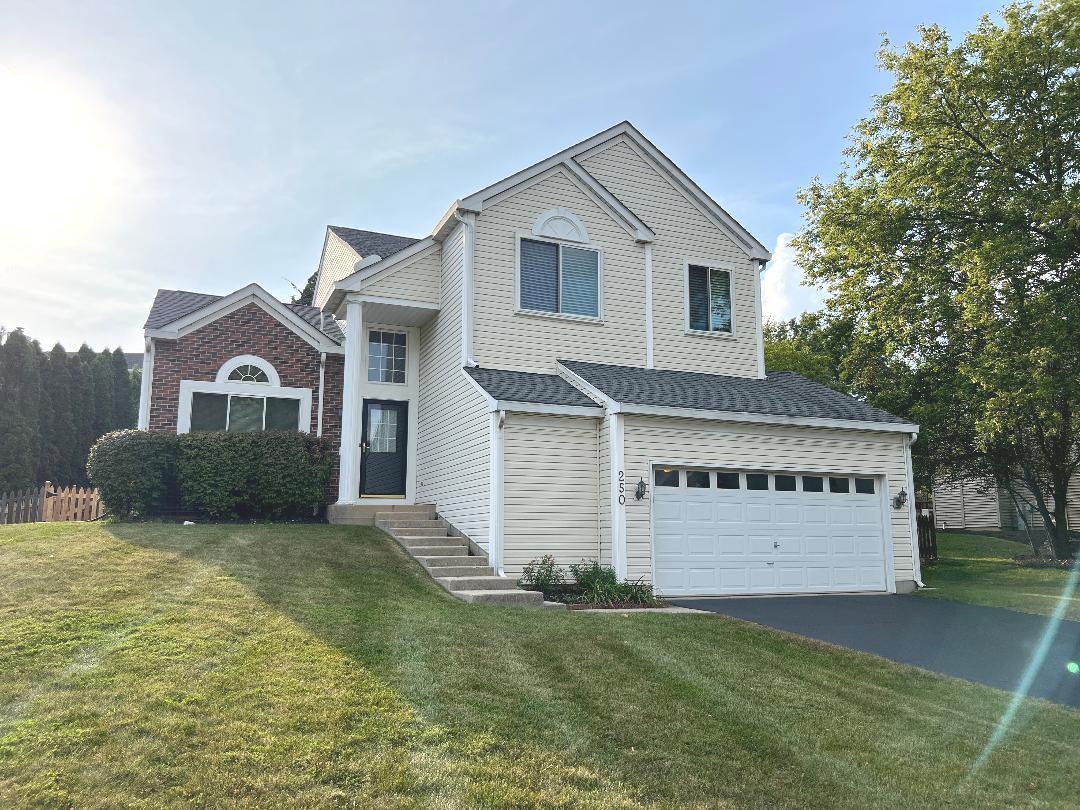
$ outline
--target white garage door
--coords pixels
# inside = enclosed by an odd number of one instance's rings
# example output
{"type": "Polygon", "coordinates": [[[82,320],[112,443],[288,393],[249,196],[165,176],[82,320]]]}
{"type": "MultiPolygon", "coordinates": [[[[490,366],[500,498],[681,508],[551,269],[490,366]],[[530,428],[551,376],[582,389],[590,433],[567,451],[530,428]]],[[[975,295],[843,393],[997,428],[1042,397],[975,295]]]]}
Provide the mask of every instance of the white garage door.
{"type": "Polygon", "coordinates": [[[886,591],[884,524],[880,479],[854,476],[806,475],[663,468],[653,470],[654,587],[663,596],[874,591],[886,591]]]}

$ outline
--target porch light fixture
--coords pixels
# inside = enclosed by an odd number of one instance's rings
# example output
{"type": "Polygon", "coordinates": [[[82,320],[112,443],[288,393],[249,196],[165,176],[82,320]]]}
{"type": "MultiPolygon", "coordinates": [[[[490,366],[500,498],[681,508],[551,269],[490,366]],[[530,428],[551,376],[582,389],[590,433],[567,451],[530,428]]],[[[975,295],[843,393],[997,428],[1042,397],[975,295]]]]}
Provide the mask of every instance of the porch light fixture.
{"type": "Polygon", "coordinates": [[[908,495],[904,489],[901,490],[892,500],[893,508],[897,510],[902,509],[908,500],[908,495]]]}
{"type": "Polygon", "coordinates": [[[643,478],[640,478],[638,484],[636,485],[634,495],[636,500],[641,500],[645,497],[647,485],[643,478]]]}

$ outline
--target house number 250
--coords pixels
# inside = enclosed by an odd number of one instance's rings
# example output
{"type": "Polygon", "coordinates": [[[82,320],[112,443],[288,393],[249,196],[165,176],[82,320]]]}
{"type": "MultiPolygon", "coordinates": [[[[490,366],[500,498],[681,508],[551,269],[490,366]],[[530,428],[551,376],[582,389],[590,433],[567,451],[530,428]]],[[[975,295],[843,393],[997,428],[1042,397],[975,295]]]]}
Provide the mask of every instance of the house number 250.
{"type": "Polygon", "coordinates": [[[625,496],[625,486],[624,481],[625,473],[621,469],[618,473],[618,501],[619,505],[625,505],[626,501],[625,496]]]}

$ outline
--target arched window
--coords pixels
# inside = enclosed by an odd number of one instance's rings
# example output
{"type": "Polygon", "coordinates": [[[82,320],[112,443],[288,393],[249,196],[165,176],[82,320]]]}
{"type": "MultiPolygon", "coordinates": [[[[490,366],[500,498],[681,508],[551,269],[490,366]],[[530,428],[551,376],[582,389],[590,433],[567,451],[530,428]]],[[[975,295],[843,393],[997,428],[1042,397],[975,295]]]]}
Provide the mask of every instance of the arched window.
{"type": "Polygon", "coordinates": [[[260,383],[269,383],[269,379],[265,371],[257,366],[252,364],[244,364],[234,368],[228,376],[229,381],[239,382],[260,383]]]}
{"type": "Polygon", "coordinates": [[[221,366],[216,376],[216,382],[256,383],[281,386],[280,378],[272,364],[255,355],[240,355],[229,360],[221,366]]]}
{"type": "Polygon", "coordinates": [[[545,210],[534,222],[532,231],[535,236],[565,241],[572,241],[582,243],[588,243],[589,239],[585,225],[571,210],[561,207],[545,210]]]}

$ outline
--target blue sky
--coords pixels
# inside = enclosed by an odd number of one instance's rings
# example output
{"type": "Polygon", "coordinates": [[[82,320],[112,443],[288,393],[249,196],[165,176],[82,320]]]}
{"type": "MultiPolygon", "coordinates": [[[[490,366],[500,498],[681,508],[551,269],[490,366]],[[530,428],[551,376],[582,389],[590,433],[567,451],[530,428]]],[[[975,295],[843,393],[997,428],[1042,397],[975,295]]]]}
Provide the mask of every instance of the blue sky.
{"type": "Polygon", "coordinates": [[[327,223],[417,236],[427,233],[452,201],[623,119],[629,119],[768,246],[781,248],[765,279],[766,310],[784,316],[817,306],[817,295],[798,287],[799,273],[781,239],[802,222],[793,194],[813,176],[832,177],[839,167],[845,134],[888,82],[875,63],[882,32],[898,43],[914,37],[917,24],[939,22],[959,36],[995,6],[966,2],[542,3],[59,3],[0,0],[0,87],[20,88],[22,102],[0,108],[0,131],[14,127],[0,164],[22,178],[22,190],[0,180],[0,213],[7,193],[8,231],[0,230],[0,326],[22,326],[45,344],[141,347],[141,326],[156,287],[225,293],[254,280],[284,298],[314,270],[327,223]]]}

